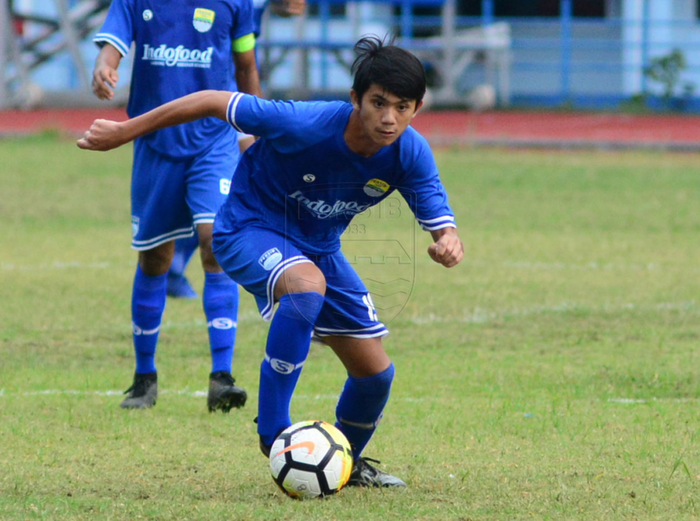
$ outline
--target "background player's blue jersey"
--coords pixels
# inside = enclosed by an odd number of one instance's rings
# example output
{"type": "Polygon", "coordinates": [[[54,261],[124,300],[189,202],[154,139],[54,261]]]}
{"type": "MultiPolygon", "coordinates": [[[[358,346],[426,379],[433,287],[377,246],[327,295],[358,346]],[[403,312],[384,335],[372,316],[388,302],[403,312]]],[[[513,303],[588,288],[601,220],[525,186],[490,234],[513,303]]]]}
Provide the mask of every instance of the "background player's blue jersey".
{"type": "Polygon", "coordinates": [[[253,11],[254,33],[256,38],[260,36],[261,32],[261,28],[262,18],[266,9],[268,5],[268,0],[253,0],[253,11]]]}
{"type": "MultiPolygon", "coordinates": [[[[99,45],[110,43],[124,56],[128,53],[131,43],[135,43],[131,88],[127,112],[130,117],[135,117],[167,102],[193,92],[206,89],[236,90],[232,57],[232,41],[254,32],[252,0],[185,0],[171,1],[135,0],[113,0],[104,25],[93,40],[99,45]]],[[[237,134],[224,122],[215,118],[208,118],[158,131],[142,138],[156,151],[172,157],[190,157],[223,140],[235,143],[237,134]]]]}
{"type": "Polygon", "coordinates": [[[425,139],[410,127],[392,145],[384,147],[371,157],[360,156],[349,149],[344,139],[344,131],[353,108],[351,104],[344,102],[279,102],[263,100],[253,96],[235,93],[229,104],[227,118],[237,130],[261,137],[243,156],[233,178],[229,197],[218,213],[215,224],[215,232],[233,232],[246,226],[257,224],[283,233],[299,250],[314,254],[332,253],[340,248],[340,236],[355,215],[376,204],[397,190],[403,195],[424,230],[434,230],[454,225],[454,215],[448,204],[446,193],[439,177],[432,153],[425,139]]]}

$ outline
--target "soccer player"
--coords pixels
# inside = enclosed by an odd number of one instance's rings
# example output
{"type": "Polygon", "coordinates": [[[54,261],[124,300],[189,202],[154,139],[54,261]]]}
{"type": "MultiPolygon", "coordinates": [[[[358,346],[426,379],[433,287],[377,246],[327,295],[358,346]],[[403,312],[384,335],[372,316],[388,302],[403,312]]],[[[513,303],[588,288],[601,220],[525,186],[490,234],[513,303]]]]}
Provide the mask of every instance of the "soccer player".
{"type": "MultiPolygon", "coordinates": [[[[185,275],[186,268],[198,245],[198,238],[196,234],[190,238],[178,239],[175,243],[175,250],[172,262],[167,275],[167,295],[176,298],[197,298],[197,294],[185,275]]],[[[269,6],[272,13],[283,18],[298,16],[304,13],[306,6],[306,0],[253,0],[254,34],[256,38],[260,37],[262,18],[265,11],[269,6]]],[[[238,137],[239,148],[242,154],[254,141],[255,137],[240,133],[238,137]]]]}
{"type": "MultiPolygon", "coordinates": [[[[132,247],[139,252],[132,296],[133,338],[136,362],[135,376],[121,407],[128,409],[152,408],[157,398],[156,347],[166,300],[166,275],[172,260],[175,240],[192,236],[196,225],[205,277],[202,301],[207,323],[212,361],[207,402],[210,411],[243,407],[247,398],[245,390],[235,385],[231,372],[237,320],[238,286],[222,271],[211,250],[212,227],[216,213],[229,192],[230,180],[239,159],[236,131],[230,126],[216,118],[205,118],[198,121],[159,130],[135,140],[131,190],[132,224],[132,247]]],[[[93,73],[93,91],[99,99],[112,99],[118,78],[118,67],[122,57],[127,55],[131,43],[136,44],[127,114],[133,118],[169,101],[203,89],[231,89],[261,95],[255,58],[253,14],[251,0],[223,0],[214,4],[184,0],[179,2],[155,3],[138,0],[113,0],[105,22],[93,40],[101,47],[93,73]]]]}
{"type": "Polygon", "coordinates": [[[428,143],[409,124],[421,105],[426,86],[423,65],[410,52],[368,36],[357,42],[351,102],[279,102],[262,100],[247,94],[209,91],[193,94],[158,108],[141,117],[120,123],[97,119],[77,144],[81,149],[108,150],[159,128],[212,115],[261,138],[242,156],[227,201],[218,212],[214,228],[214,254],[230,277],[254,295],[263,318],[271,321],[261,373],[259,392],[258,431],[262,453],[268,453],[277,434],[292,423],[289,411],[292,395],[308,354],[312,333],[324,340],[344,365],[349,375],[336,406],[336,424],[352,444],[355,462],[349,485],[368,486],[406,486],[402,480],[376,468],[361,456],[382,417],[394,376],[394,367],[380,340],[389,332],[378,318],[367,289],[340,251],[340,235],[355,215],[380,202],[395,190],[403,195],[423,229],[431,233],[433,242],[427,250],[432,259],[448,268],[460,263],[465,252],[428,143]]]}

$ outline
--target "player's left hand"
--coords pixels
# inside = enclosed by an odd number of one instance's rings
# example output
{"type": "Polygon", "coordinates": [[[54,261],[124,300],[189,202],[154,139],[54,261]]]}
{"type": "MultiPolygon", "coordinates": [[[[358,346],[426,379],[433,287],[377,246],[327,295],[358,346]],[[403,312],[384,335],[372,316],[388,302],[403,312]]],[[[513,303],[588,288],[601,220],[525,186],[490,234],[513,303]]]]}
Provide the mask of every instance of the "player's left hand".
{"type": "Polygon", "coordinates": [[[77,146],[82,149],[100,151],[105,151],[117,148],[128,141],[123,134],[122,128],[122,124],[118,122],[100,119],[96,119],[93,123],[88,131],[85,132],[84,137],[77,141],[77,146]]]}
{"type": "Polygon", "coordinates": [[[428,253],[434,261],[448,268],[457,265],[464,258],[464,247],[462,242],[454,228],[448,228],[446,232],[441,235],[428,249],[428,253]]]}

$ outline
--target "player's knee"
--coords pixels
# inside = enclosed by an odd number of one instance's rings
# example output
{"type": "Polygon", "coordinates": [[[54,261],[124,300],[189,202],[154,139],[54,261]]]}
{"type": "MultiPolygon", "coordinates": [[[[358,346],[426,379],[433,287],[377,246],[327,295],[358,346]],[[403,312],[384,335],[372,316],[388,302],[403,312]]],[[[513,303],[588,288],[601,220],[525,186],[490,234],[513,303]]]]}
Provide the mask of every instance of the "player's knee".
{"type": "Polygon", "coordinates": [[[284,295],[280,300],[280,305],[277,313],[286,316],[301,319],[312,324],[314,324],[320,312],[325,300],[324,296],[315,292],[303,292],[299,293],[292,293],[284,295]]]}
{"type": "Polygon", "coordinates": [[[277,282],[275,289],[275,295],[278,300],[284,295],[295,293],[317,293],[321,295],[325,295],[326,289],[326,281],[322,272],[312,263],[303,263],[294,266],[286,270],[277,282]]]}
{"type": "Polygon", "coordinates": [[[160,276],[167,272],[171,264],[174,252],[174,242],[170,242],[146,251],[139,251],[139,256],[138,261],[142,271],[149,276],[160,276]]]}
{"type": "Polygon", "coordinates": [[[216,272],[221,271],[220,266],[212,250],[212,245],[211,240],[207,243],[203,244],[200,239],[200,255],[203,267],[205,271],[210,272],[216,272]]]}

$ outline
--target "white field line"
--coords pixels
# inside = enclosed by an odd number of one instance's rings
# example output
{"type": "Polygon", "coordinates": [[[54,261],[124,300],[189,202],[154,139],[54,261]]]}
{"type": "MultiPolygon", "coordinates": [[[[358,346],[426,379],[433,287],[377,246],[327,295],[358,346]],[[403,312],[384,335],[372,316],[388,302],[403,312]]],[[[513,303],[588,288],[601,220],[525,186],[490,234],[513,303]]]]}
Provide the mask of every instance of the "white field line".
{"type": "MultiPolygon", "coordinates": [[[[69,396],[121,396],[125,393],[119,390],[93,391],[87,391],[52,389],[36,391],[29,391],[9,392],[4,389],[0,389],[0,398],[11,397],[69,396]]],[[[700,399],[696,398],[665,398],[651,397],[646,399],[626,398],[608,398],[607,403],[626,405],[638,405],[654,403],[699,403],[700,399]]],[[[184,389],[178,390],[166,389],[158,392],[159,394],[183,396],[191,398],[204,398],[208,395],[206,390],[194,390],[184,389]]],[[[310,401],[322,401],[337,402],[339,395],[331,394],[322,394],[312,395],[300,394],[293,397],[296,399],[310,401]]],[[[391,399],[397,401],[415,403],[430,401],[430,398],[415,398],[398,396],[391,399]]]]}
{"type": "Polygon", "coordinates": [[[655,403],[696,403],[700,401],[700,399],[696,398],[659,398],[654,397],[647,399],[618,398],[609,398],[606,402],[612,403],[633,405],[655,403]]]}
{"type": "MultiPolygon", "coordinates": [[[[88,391],[51,389],[36,391],[29,391],[9,392],[4,389],[0,389],[0,398],[11,397],[69,396],[121,396],[125,393],[119,390],[93,391],[88,391]]],[[[159,390],[159,394],[184,396],[194,398],[207,398],[207,390],[194,390],[184,389],[178,390],[166,389],[164,390],[159,390]]],[[[316,395],[295,394],[294,399],[313,401],[328,401],[337,402],[339,395],[330,394],[316,395]]],[[[397,400],[407,402],[423,402],[424,398],[398,397],[397,400]]]]}
{"type": "Polygon", "coordinates": [[[76,261],[66,262],[55,261],[51,263],[39,264],[34,265],[30,264],[0,263],[0,270],[7,271],[28,271],[51,270],[80,269],[97,269],[101,270],[114,268],[116,265],[109,262],[84,263],[76,261]]]}
{"type": "Polygon", "coordinates": [[[509,318],[515,318],[552,313],[564,313],[573,311],[602,312],[608,313],[613,312],[638,310],[643,311],[665,311],[672,310],[698,313],[698,308],[694,300],[687,302],[666,302],[653,305],[628,303],[617,305],[591,306],[571,303],[566,303],[550,306],[537,306],[522,308],[506,308],[496,311],[491,311],[479,308],[468,310],[461,316],[439,316],[433,313],[422,316],[415,316],[407,319],[411,322],[419,325],[441,323],[468,323],[479,324],[509,318]]]}

